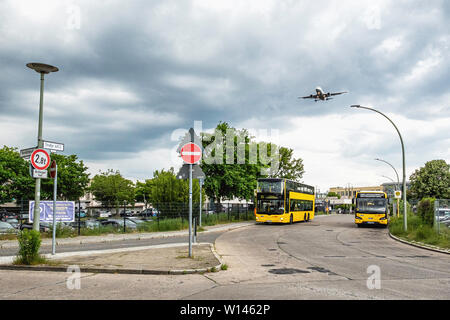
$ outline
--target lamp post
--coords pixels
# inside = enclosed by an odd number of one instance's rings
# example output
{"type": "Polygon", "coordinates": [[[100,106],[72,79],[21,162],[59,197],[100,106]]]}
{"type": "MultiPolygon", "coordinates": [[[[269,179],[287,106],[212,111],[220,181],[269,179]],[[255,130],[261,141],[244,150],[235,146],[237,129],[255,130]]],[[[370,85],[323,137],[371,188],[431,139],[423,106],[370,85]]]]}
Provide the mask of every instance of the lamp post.
{"type": "Polygon", "coordinates": [[[372,108],[366,107],[359,105],[351,105],[351,107],[361,108],[369,110],[376,112],[380,114],[388,120],[389,120],[396,130],[399,136],[401,144],[402,150],[402,156],[403,178],[403,196],[404,208],[403,213],[404,231],[407,231],[407,212],[406,191],[406,178],[405,153],[403,140],[401,135],[397,127],[391,119],[381,112],[372,108]]]}
{"type": "MultiPolygon", "coordinates": [[[[400,186],[399,177],[397,171],[393,165],[386,161],[382,159],[376,158],[374,160],[380,161],[385,163],[389,165],[395,172],[397,177],[397,186],[398,190],[400,190],[400,186]]],[[[395,183],[394,180],[393,182],[395,183]]]]}
{"type": "MultiPolygon", "coordinates": [[[[51,72],[57,72],[59,69],[56,67],[50,65],[39,63],[29,63],[25,65],[34,70],[40,74],[40,94],[39,117],[37,147],[41,149],[43,145],[42,134],[43,110],[43,103],[44,81],[44,74],[47,74],[51,72]]],[[[33,230],[39,231],[40,217],[40,193],[41,179],[36,177],[35,194],[35,199],[33,219],[33,230]]]]}

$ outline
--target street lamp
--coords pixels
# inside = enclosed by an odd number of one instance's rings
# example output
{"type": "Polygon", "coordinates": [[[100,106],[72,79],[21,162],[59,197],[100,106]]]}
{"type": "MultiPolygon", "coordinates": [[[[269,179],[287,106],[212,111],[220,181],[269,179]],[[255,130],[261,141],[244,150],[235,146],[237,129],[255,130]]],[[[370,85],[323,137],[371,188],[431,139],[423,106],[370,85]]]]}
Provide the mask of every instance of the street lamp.
{"type": "Polygon", "coordinates": [[[406,191],[406,175],[405,160],[405,156],[404,145],[402,137],[397,127],[391,119],[381,112],[372,108],[366,107],[359,105],[351,105],[351,107],[361,108],[373,111],[378,113],[385,117],[393,125],[397,132],[399,136],[401,144],[402,150],[402,155],[403,177],[403,192],[404,212],[403,216],[404,226],[404,231],[407,231],[407,212],[406,191]]]}
{"type": "MultiPolygon", "coordinates": [[[[59,69],[56,67],[50,65],[39,63],[29,63],[25,65],[34,70],[40,74],[40,98],[39,113],[38,136],[38,143],[37,147],[41,149],[43,145],[42,134],[43,110],[43,103],[44,81],[44,74],[47,74],[51,72],[57,72],[59,69]]],[[[35,194],[35,204],[33,218],[33,230],[39,231],[40,213],[40,193],[41,179],[36,177],[35,194]]]]}
{"type": "MultiPolygon", "coordinates": [[[[399,177],[397,171],[393,165],[386,161],[378,158],[373,159],[379,161],[380,161],[385,163],[389,165],[395,172],[397,177],[397,186],[398,190],[400,190],[400,186],[399,177]]],[[[393,182],[395,183],[394,180],[393,182]]]]}

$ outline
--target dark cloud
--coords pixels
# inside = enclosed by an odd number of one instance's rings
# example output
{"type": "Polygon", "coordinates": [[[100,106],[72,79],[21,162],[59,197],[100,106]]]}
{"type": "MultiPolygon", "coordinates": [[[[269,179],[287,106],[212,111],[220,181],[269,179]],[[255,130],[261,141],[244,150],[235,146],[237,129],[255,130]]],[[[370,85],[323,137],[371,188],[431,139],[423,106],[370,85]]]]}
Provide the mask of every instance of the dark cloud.
{"type": "Polygon", "coordinates": [[[170,134],[176,128],[193,126],[193,120],[202,120],[204,128],[214,127],[219,121],[263,123],[265,127],[286,130],[284,123],[293,116],[313,116],[356,113],[348,105],[368,102],[384,111],[414,119],[435,119],[437,109],[441,117],[450,117],[449,90],[448,28],[449,6],[447,1],[435,1],[432,5],[418,1],[399,2],[383,1],[375,4],[356,1],[340,5],[325,1],[319,3],[276,1],[265,9],[263,4],[210,9],[195,2],[163,1],[158,2],[137,1],[130,3],[111,1],[108,5],[83,1],[53,3],[49,1],[41,6],[49,12],[43,22],[24,13],[24,8],[13,1],[7,1],[0,6],[0,64],[2,71],[0,78],[0,113],[3,119],[37,119],[39,75],[26,68],[26,62],[37,61],[57,65],[61,71],[46,76],[46,107],[56,112],[45,116],[47,132],[55,140],[63,140],[72,152],[92,161],[114,157],[125,158],[134,153],[153,147],[171,147],[170,134]],[[327,91],[350,90],[348,94],[324,103],[302,100],[296,97],[311,93],[318,84],[327,91]],[[74,5],[81,10],[81,24],[79,29],[67,29],[67,8],[74,5]]]}

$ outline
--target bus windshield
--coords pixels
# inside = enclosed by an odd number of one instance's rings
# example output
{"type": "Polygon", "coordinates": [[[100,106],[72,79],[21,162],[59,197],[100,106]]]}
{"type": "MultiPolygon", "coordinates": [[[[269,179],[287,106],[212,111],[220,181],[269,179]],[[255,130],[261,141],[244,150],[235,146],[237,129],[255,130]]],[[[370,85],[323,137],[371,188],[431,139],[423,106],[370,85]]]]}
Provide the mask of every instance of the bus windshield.
{"type": "Polygon", "coordinates": [[[273,200],[259,199],[258,202],[258,213],[261,214],[284,214],[284,201],[282,200],[273,200]]]}
{"type": "Polygon", "coordinates": [[[359,198],[358,200],[357,198],[357,205],[356,210],[357,212],[366,213],[385,213],[386,211],[386,199],[372,199],[362,198],[364,199],[359,198]]]}
{"type": "Polygon", "coordinates": [[[282,194],[283,192],[283,181],[281,180],[259,180],[257,183],[257,192],[262,193],[275,193],[282,194]]]}

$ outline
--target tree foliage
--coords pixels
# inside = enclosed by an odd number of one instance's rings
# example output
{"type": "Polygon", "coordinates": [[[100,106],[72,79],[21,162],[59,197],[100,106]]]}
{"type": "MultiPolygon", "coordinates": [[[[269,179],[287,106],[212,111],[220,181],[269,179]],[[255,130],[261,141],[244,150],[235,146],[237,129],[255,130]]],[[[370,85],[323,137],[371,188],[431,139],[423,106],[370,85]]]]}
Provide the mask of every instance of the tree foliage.
{"type": "Polygon", "coordinates": [[[19,153],[16,148],[4,146],[0,151],[0,203],[12,202],[15,199],[30,199],[34,198],[34,180],[29,173],[29,164],[21,158],[19,153]]]}
{"type": "Polygon", "coordinates": [[[117,207],[125,201],[128,203],[134,203],[135,199],[135,192],[134,183],[130,180],[123,178],[119,171],[114,171],[110,169],[107,171],[96,175],[91,181],[90,190],[96,199],[104,205],[109,207],[113,206],[117,207]]]}
{"type": "Polygon", "coordinates": [[[252,163],[250,156],[250,149],[255,147],[253,139],[246,129],[237,130],[229,126],[228,123],[219,123],[216,128],[214,135],[203,133],[203,148],[213,145],[213,149],[207,149],[206,155],[211,159],[215,159],[214,163],[208,163],[204,157],[202,160],[201,167],[206,176],[205,183],[206,194],[217,202],[224,198],[230,199],[234,197],[247,200],[253,197],[257,179],[262,176],[261,169],[269,167],[260,162],[257,156],[257,163],[252,163]],[[238,150],[244,150],[245,154],[238,157],[238,150]],[[232,142],[232,152],[228,153],[227,148],[232,142]],[[232,129],[234,139],[230,136],[226,135],[230,133],[232,129]],[[219,136],[223,137],[222,141],[217,140],[219,136]],[[241,163],[238,162],[241,157],[241,163]]]}
{"type": "Polygon", "coordinates": [[[293,150],[284,147],[280,148],[274,144],[265,142],[256,142],[254,137],[249,134],[248,130],[244,129],[239,130],[232,127],[227,122],[221,122],[216,126],[214,134],[202,133],[202,140],[207,160],[203,157],[201,167],[206,176],[205,184],[206,194],[217,202],[226,199],[236,198],[249,200],[253,198],[258,178],[269,177],[286,178],[299,181],[304,173],[302,159],[293,159],[293,150]]]}
{"type": "Polygon", "coordinates": [[[279,178],[284,178],[300,182],[301,179],[304,173],[304,169],[303,160],[300,158],[297,159],[293,158],[293,149],[288,148],[284,147],[280,147],[279,150],[280,157],[279,160],[279,167],[277,171],[270,177],[279,178]]]}
{"type": "Polygon", "coordinates": [[[147,206],[147,203],[151,202],[152,196],[153,181],[152,179],[148,179],[143,182],[138,181],[136,182],[135,193],[135,200],[139,202],[144,202],[147,206]]]}
{"type": "Polygon", "coordinates": [[[444,160],[433,160],[425,163],[425,166],[418,169],[410,176],[410,188],[409,193],[412,198],[419,199],[427,197],[431,197],[439,199],[450,199],[450,165],[444,160]]]}
{"type": "MultiPolygon", "coordinates": [[[[160,171],[155,171],[153,175],[151,193],[151,199],[152,203],[167,203],[171,202],[180,203],[189,203],[189,180],[183,180],[177,179],[173,168],[168,169],[170,170],[165,171],[164,169],[160,171]]],[[[192,193],[193,199],[199,199],[200,186],[198,180],[193,179],[192,193]]],[[[193,202],[198,202],[198,200],[193,200],[193,202]]]]}
{"type": "MultiPolygon", "coordinates": [[[[21,199],[26,200],[34,199],[35,181],[30,175],[30,163],[21,158],[16,148],[12,148],[5,146],[0,150],[0,203],[10,202],[14,200],[20,201],[21,199]]],[[[72,154],[68,156],[56,154],[51,154],[51,159],[56,161],[58,165],[58,199],[74,200],[83,196],[89,182],[89,174],[86,172],[88,168],[84,165],[82,160],[78,161],[77,156],[72,154]]],[[[41,179],[41,199],[53,199],[53,179],[41,179]]]]}
{"type": "MultiPolygon", "coordinates": [[[[52,154],[51,159],[56,161],[58,167],[58,171],[57,195],[58,199],[67,200],[77,200],[83,196],[88,187],[89,181],[89,173],[87,173],[88,168],[84,164],[82,160],[77,161],[78,159],[76,155],[67,155],[52,154]]],[[[53,197],[53,189],[54,183],[53,179],[42,179],[41,198],[52,199],[53,197]]]]}

